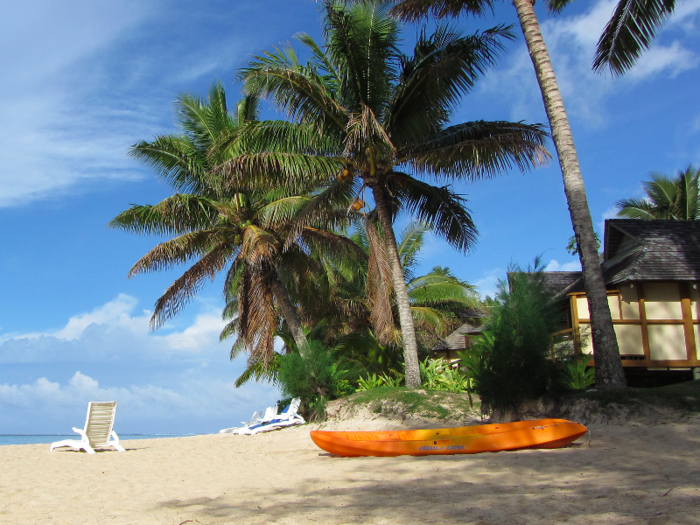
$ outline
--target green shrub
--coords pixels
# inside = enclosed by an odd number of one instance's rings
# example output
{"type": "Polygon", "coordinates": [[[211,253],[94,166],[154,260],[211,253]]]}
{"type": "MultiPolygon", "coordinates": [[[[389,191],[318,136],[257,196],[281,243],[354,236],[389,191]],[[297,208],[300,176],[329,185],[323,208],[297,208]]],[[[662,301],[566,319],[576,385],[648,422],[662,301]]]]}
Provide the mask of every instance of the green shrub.
{"type": "Polygon", "coordinates": [[[309,340],[308,354],[305,358],[297,353],[288,354],[281,357],[278,375],[278,379],[283,395],[294,398],[301,398],[303,404],[319,416],[326,401],[350,394],[354,391],[347,378],[349,367],[342,361],[337,361],[330,351],[325,350],[321,342],[309,340]]]}
{"type": "Polygon", "coordinates": [[[462,392],[467,390],[468,384],[468,380],[458,369],[454,369],[450,367],[449,363],[441,359],[426,359],[420,363],[421,377],[422,383],[425,388],[453,392],[462,392]]]}
{"type": "Polygon", "coordinates": [[[457,354],[460,359],[460,368],[468,380],[468,391],[479,391],[479,387],[486,368],[487,359],[493,350],[494,336],[492,331],[488,329],[484,329],[479,337],[473,339],[469,348],[463,351],[457,352],[457,354]]]}
{"type": "Polygon", "coordinates": [[[481,355],[483,362],[474,364],[477,392],[480,396],[485,410],[515,408],[525,399],[533,399],[548,393],[554,393],[563,390],[561,368],[551,359],[552,345],[552,334],[558,330],[558,311],[545,291],[543,270],[536,259],[535,269],[527,272],[511,267],[509,288],[506,282],[500,281],[496,305],[492,307],[492,317],[487,326],[492,336],[488,356],[481,355]]]}
{"type": "Polygon", "coordinates": [[[576,358],[566,362],[563,369],[564,380],[564,384],[568,389],[575,390],[584,390],[595,384],[595,369],[592,367],[588,369],[587,364],[588,360],[587,356],[582,358],[576,358]]]}
{"type": "Polygon", "coordinates": [[[380,375],[374,374],[368,374],[366,378],[360,377],[357,382],[357,391],[365,391],[384,386],[393,387],[400,387],[403,380],[403,374],[399,377],[392,377],[385,373],[380,375]]]}

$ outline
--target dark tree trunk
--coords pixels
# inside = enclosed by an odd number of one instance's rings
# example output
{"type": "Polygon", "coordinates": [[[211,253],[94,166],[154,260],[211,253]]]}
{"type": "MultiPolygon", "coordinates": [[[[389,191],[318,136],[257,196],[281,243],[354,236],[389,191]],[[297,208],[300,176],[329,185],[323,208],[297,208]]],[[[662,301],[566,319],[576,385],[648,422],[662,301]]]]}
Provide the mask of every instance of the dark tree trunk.
{"type": "Polygon", "coordinates": [[[602,274],[593,227],[575,147],[569,123],[550,59],[531,0],[513,0],[537,77],[549,121],[563,176],[564,186],[579,252],[585,287],[589,305],[596,370],[596,387],[603,389],[625,388],[626,383],[602,274]]]}

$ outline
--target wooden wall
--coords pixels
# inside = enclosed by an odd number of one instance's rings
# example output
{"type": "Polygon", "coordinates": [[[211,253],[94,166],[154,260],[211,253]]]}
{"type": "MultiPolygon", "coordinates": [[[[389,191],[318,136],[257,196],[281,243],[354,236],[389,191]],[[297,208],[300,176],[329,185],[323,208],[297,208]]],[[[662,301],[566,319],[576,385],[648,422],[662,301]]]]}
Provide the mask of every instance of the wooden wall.
{"type": "MultiPolygon", "coordinates": [[[[682,368],[699,366],[700,362],[700,318],[700,293],[697,283],[679,282],[636,282],[622,284],[619,290],[609,290],[608,300],[624,366],[641,367],[661,367],[682,368]]],[[[593,351],[590,335],[590,317],[585,293],[570,294],[570,306],[573,330],[578,330],[581,336],[581,352],[590,355],[593,351]]]]}

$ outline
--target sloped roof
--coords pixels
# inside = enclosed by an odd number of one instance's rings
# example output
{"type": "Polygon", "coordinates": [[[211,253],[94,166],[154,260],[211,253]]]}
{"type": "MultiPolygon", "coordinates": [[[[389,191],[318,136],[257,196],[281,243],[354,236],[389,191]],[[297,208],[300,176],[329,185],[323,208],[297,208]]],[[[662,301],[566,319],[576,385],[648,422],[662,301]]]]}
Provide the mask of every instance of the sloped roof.
{"type": "Polygon", "coordinates": [[[465,335],[473,335],[480,334],[483,328],[481,327],[474,326],[468,323],[465,323],[444,339],[435,345],[431,351],[457,350],[461,350],[465,348],[465,335]]]}
{"type": "Polygon", "coordinates": [[[579,280],[582,276],[582,272],[578,271],[572,271],[568,272],[560,271],[555,271],[551,272],[543,272],[544,282],[544,288],[548,295],[555,296],[579,280]]]}
{"type": "Polygon", "coordinates": [[[606,222],[605,262],[603,266],[607,282],[614,284],[630,280],[663,280],[684,281],[700,279],[700,221],[670,220],[647,220],[611,219],[606,222]]]}
{"type": "MultiPolygon", "coordinates": [[[[617,285],[629,281],[689,281],[700,280],[700,221],[661,220],[606,219],[604,263],[601,264],[606,285],[617,285]]],[[[581,278],[559,292],[557,298],[562,299],[569,293],[583,291],[583,280],[581,278]]]]}

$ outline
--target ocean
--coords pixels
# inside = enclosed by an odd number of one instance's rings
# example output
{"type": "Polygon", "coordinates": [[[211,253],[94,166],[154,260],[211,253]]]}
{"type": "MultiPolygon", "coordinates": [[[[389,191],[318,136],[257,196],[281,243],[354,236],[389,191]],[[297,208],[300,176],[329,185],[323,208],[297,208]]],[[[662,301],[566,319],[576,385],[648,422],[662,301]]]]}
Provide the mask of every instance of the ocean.
{"type": "MultiPolygon", "coordinates": [[[[48,444],[66,439],[78,439],[81,437],[77,434],[52,435],[40,434],[0,434],[0,446],[5,445],[38,444],[48,444]]],[[[119,440],[148,439],[182,437],[196,435],[197,434],[119,434],[119,440]]]]}

